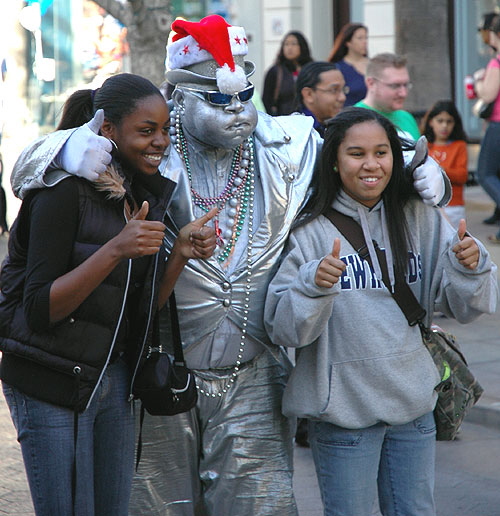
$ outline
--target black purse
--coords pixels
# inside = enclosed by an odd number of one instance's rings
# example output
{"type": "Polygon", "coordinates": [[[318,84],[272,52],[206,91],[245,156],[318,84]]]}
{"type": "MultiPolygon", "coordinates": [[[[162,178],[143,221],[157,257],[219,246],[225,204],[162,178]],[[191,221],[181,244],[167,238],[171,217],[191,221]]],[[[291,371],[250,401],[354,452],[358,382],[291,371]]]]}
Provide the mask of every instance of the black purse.
{"type": "MultiPolygon", "coordinates": [[[[374,241],[374,245],[381,268],[384,282],[398,305],[403,312],[410,326],[419,325],[423,342],[430,354],[440,375],[441,381],[435,388],[438,398],[433,414],[436,425],[436,440],[454,440],[467,413],[478,400],[484,390],[468,368],[465,358],[459,349],[454,336],[445,332],[440,328],[434,325],[428,328],[422,323],[427,312],[421,306],[404,278],[396,277],[394,292],[390,289],[385,254],[374,241]]],[[[371,259],[368,252],[362,229],[355,220],[333,209],[328,209],[324,214],[337,228],[358,252],[359,256],[371,265],[371,259]]]]}
{"type": "Polygon", "coordinates": [[[490,103],[483,102],[480,98],[474,105],[472,109],[473,114],[478,117],[482,119],[488,119],[491,117],[496,100],[490,103]]]}
{"type": "MultiPolygon", "coordinates": [[[[182,346],[175,295],[173,291],[169,298],[169,309],[171,322],[174,357],[173,362],[168,353],[162,349],[161,345],[157,348],[150,348],[145,361],[138,373],[134,383],[133,393],[135,398],[141,401],[139,432],[136,459],[136,471],[138,468],[142,453],[142,433],[145,411],[154,416],[159,415],[169,416],[188,411],[196,405],[198,394],[194,373],[187,368],[184,358],[182,346]]],[[[159,342],[159,329],[158,316],[154,321],[159,342]]]]}
{"type": "Polygon", "coordinates": [[[133,392],[135,397],[141,400],[142,406],[141,410],[145,410],[152,415],[173,415],[188,411],[196,405],[198,395],[194,375],[187,367],[184,358],[181,340],[175,295],[172,291],[169,301],[169,308],[171,321],[174,357],[173,362],[168,353],[163,350],[161,345],[156,348],[150,348],[146,359],[135,379],[133,392]]]}

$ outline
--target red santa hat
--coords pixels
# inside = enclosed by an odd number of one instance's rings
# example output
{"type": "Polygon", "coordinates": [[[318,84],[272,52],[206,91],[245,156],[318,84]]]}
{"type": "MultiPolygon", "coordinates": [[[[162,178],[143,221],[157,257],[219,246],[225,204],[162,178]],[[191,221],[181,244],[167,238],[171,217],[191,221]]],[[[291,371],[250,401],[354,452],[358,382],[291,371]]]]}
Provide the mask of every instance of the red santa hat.
{"type": "Polygon", "coordinates": [[[215,83],[220,91],[224,93],[234,93],[243,89],[247,86],[248,78],[254,71],[254,64],[243,59],[248,52],[248,42],[243,27],[230,26],[220,15],[210,15],[197,22],[190,22],[179,18],[172,23],[173,36],[167,47],[166,72],[166,80],[174,85],[180,82],[209,83],[215,83]]]}

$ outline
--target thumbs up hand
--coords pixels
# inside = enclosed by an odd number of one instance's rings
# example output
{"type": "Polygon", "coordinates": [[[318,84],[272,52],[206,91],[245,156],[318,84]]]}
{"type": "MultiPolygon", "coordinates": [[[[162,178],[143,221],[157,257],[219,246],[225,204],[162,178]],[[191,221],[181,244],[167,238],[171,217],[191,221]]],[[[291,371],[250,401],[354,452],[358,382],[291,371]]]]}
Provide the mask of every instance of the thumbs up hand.
{"type": "Polygon", "coordinates": [[[330,288],[339,281],[340,278],[346,267],[346,265],[340,258],[340,248],[341,246],[339,238],[335,238],[331,254],[327,255],[320,263],[317,269],[315,277],[315,282],[317,286],[330,288]]]}
{"type": "Polygon", "coordinates": [[[105,171],[107,166],[111,162],[111,158],[112,145],[109,139],[98,135],[104,120],[104,112],[101,108],[96,113],[93,119],[75,130],[68,139],[60,151],[56,159],[64,170],[71,174],[82,177],[88,180],[93,181],[97,180],[100,174],[105,171]]]}
{"type": "Polygon", "coordinates": [[[196,258],[201,259],[209,258],[214,252],[216,245],[216,235],[214,227],[210,227],[205,225],[216,216],[219,208],[215,207],[201,217],[188,224],[181,229],[174,245],[175,249],[180,252],[184,259],[196,258]]]}
{"type": "Polygon", "coordinates": [[[466,223],[465,219],[461,219],[458,227],[457,234],[459,241],[452,249],[460,264],[469,269],[472,270],[476,268],[478,264],[480,253],[476,241],[466,233],[466,223]]]}
{"type": "Polygon", "coordinates": [[[147,215],[149,211],[149,203],[146,201],[144,201],[141,207],[137,213],[133,216],[131,220],[146,220],[147,215]]]}
{"type": "Polygon", "coordinates": [[[150,221],[146,220],[149,209],[148,201],[144,201],[140,209],[129,221],[122,230],[113,240],[116,247],[116,252],[123,258],[135,258],[143,256],[156,254],[159,250],[163,242],[165,226],[161,221],[150,221]]]}

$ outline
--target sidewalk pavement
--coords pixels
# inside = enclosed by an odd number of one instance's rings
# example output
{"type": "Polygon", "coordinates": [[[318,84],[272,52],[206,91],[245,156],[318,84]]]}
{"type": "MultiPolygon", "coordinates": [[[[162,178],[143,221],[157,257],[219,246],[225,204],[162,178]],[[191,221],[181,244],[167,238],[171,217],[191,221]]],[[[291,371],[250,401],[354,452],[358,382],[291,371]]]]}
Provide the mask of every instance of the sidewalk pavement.
{"type": "MultiPolygon", "coordinates": [[[[445,318],[439,318],[435,321],[444,329],[456,335],[473,371],[485,390],[483,396],[472,410],[463,426],[459,439],[452,442],[438,442],[436,474],[436,501],[439,516],[500,516],[500,316],[500,309],[496,314],[482,317],[466,326],[445,318]]],[[[4,399],[0,394],[0,515],[19,516],[34,516],[20,452],[15,433],[4,399]]],[[[310,450],[296,447],[294,485],[300,516],[321,516],[323,512],[310,450]]],[[[481,221],[493,212],[493,204],[479,186],[466,187],[468,231],[483,242],[490,251],[493,261],[500,266],[500,246],[489,243],[487,236],[499,230],[499,226],[485,226],[481,221]]],[[[7,237],[0,237],[0,258],[6,253],[7,237]]],[[[15,205],[14,201],[9,207],[9,215],[15,205]]],[[[378,511],[374,510],[373,516],[380,515],[378,511]]]]}

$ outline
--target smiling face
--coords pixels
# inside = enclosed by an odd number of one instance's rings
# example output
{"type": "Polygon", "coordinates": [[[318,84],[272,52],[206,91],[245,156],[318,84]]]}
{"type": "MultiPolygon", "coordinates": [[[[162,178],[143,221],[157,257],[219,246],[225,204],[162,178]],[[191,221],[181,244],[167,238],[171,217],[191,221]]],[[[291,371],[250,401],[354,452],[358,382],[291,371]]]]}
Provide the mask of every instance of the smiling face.
{"type": "Polygon", "coordinates": [[[124,169],[133,173],[139,172],[149,175],[156,173],[161,160],[166,149],[170,142],[169,133],[170,120],[168,107],[163,97],[159,95],[151,95],[138,101],[133,111],[124,117],[118,126],[106,120],[101,130],[103,135],[113,140],[117,146],[121,163],[124,169]]]}
{"type": "Polygon", "coordinates": [[[375,121],[367,121],[352,126],[346,132],[345,136],[338,149],[337,158],[337,167],[338,171],[333,173],[339,173],[344,191],[351,197],[360,203],[370,208],[376,205],[379,201],[392,176],[393,162],[393,156],[389,140],[383,127],[375,121]]]}
{"type": "Polygon", "coordinates": [[[367,84],[370,90],[369,93],[375,108],[381,111],[388,112],[403,109],[411,85],[408,71],[406,67],[397,68],[393,67],[387,67],[381,71],[378,77],[373,77],[367,78],[367,84]]]}
{"type": "MultiPolygon", "coordinates": [[[[233,149],[239,145],[252,134],[257,124],[257,111],[252,101],[241,102],[237,96],[233,96],[231,102],[226,106],[216,106],[203,99],[195,92],[184,89],[179,84],[179,88],[175,90],[173,96],[174,103],[181,112],[185,109],[182,115],[182,125],[185,132],[199,141],[214,148],[233,149]]],[[[189,88],[200,90],[204,89],[210,91],[216,89],[190,84],[189,88]]]]}
{"type": "Polygon", "coordinates": [[[345,81],[342,73],[338,70],[329,70],[319,74],[319,81],[313,88],[307,87],[302,89],[302,97],[304,105],[313,113],[317,120],[323,123],[328,119],[333,117],[340,112],[344,105],[346,98],[344,91],[345,85],[345,81]]]}
{"type": "Polygon", "coordinates": [[[446,144],[454,128],[455,124],[454,118],[448,113],[444,111],[442,111],[431,119],[429,121],[429,125],[433,130],[435,139],[435,143],[440,144],[446,144]]]}

